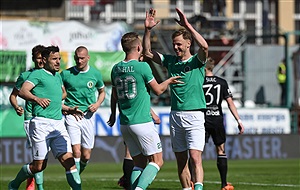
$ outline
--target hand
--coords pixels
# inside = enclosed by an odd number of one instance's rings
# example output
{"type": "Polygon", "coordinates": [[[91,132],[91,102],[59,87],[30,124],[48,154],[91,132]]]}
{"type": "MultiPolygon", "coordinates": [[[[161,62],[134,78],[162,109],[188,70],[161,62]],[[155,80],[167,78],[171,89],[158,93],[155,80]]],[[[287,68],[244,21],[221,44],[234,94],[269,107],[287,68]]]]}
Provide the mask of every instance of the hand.
{"type": "Polygon", "coordinates": [[[81,110],[78,109],[78,106],[74,106],[76,107],[70,108],[66,111],[63,111],[64,116],[65,115],[69,115],[67,114],[72,115],[73,115],[77,121],[81,120],[83,118],[84,114],[81,110]]]}
{"type": "Polygon", "coordinates": [[[180,76],[173,76],[175,77],[170,77],[169,80],[170,80],[170,84],[183,84],[185,83],[179,80],[176,80],[182,77],[180,76]]]}
{"type": "Polygon", "coordinates": [[[244,127],[242,123],[240,121],[238,124],[239,134],[243,134],[244,132],[244,127]]]}
{"type": "Polygon", "coordinates": [[[17,114],[17,115],[22,116],[22,115],[24,112],[24,111],[23,107],[19,106],[18,105],[15,109],[15,110],[17,114]]]}
{"type": "Polygon", "coordinates": [[[161,122],[160,118],[156,115],[154,116],[152,116],[153,121],[154,119],[154,124],[160,124],[161,122]]]}
{"type": "Polygon", "coordinates": [[[51,101],[50,99],[44,98],[38,98],[38,96],[35,100],[37,104],[41,106],[43,108],[45,108],[49,106],[51,101]]]}
{"type": "Polygon", "coordinates": [[[109,120],[108,119],[107,124],[111,127],[114,125],[116,118],[115,119],[115,114],[111,114],[109,120]]]}
{"type": "Polygon", "coordinates": [[[186,27],[189,23],[186,17],[180,9],[176,8],[176,11],[180,19],[181,20],[175,19],[174,19],[178,24],[184,27],[186,27]]]}
{"type": "Polygon", "coordinates": [[[90,104],[92,105],[88,106],[88,110],[91,112],[93,112],[93,113],[97,111],[99,107],[97,104],[90,104]]]}
{"type": "Polygon", "coordinates": [[[146,13],[146,18],[144,22],[145,29],[146,27],[149,31],[150,30],[154,27],[160,22],[159,20],[155,21],[154,19],[155,19],[156,10],[155,10],[151,8],[149,11],[149,15],[147,10],[146,13]]]}

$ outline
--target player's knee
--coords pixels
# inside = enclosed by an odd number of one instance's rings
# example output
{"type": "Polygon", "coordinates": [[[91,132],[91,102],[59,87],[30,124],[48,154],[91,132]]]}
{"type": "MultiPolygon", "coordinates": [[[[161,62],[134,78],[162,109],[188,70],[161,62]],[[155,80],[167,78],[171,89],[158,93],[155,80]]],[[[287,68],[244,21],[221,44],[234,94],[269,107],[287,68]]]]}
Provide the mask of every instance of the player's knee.
{"type": "Polygon", "coordinates": [[[194,166],[198,166],[202,164],[202,160],[201,157],[197,157],[193,156],[195,157],[190,157],[190,164],[194,166]]]}
{"type": "Polygon", "coordinates": [[[58,158],[62,165],[66,170],[67,171],[71,170],[72,168],[76,168],[74,158],[72,155],[73,154],[68,152],[64,154],[58,157],[58,158]]]}
{"type": "Polygon", "coordinates": [[[30,168],[30,169],[33,174],[43,171],[46,167],[46,165],[40,164],[33,164],[30,168]]]}
{"type": "Polygon", "coordinates": [[[86,156],[82,156],[81,159],[82,162],[87,163],[90,159],[90,155],[84,155],[86,156]]]}
{"type": "Polygon", "coordinates": [[[156,163],[160,168],[162,167],[164,163],[163,159],[162,159],[160,160],[156,163]]]}

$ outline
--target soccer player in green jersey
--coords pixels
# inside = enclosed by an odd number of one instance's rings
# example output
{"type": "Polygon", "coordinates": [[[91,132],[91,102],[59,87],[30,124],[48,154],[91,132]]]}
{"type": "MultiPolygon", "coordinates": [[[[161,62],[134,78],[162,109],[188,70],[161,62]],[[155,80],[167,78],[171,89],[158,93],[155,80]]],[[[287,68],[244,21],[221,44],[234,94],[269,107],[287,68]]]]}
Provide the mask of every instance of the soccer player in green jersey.
{"type": "Polygon", "coordinates": [[[139,58],[143,50],[141,41],[136,33],[130,32],[123,35],[121,41],[122,48],[126,55],[124,60],[114,65],[111,73],[112,89],[112,95],[117,101],[120,114],[120,129],[124,140],[129,149],[131,155],[134,161],[134,168],[131,175],[131,189],[141,190],[142,189],[146,189],[153,181],[163,164],[162,152],[162,148],[160,139],[151,117],[150,109],[150,96],[147,90],[148,85],[156,95],[159,95],[165,91],[169,84],[176,84],[182,82],[177,80],[180,76],[171,77],[162,83],[158,84],[152,73],[150,66],[145,62],[139,62],[139,58]]]}
{"type": "MultiPolygon", "coordinates": [[[[122,170],[123,168],[123,176],[119,179],[118,184],[118,185],[122,187],[126,190],[131,190],[130,181],[132,180],[130,180],[133,168],[134,168],[134,163],[128,147],[124,141],[125,149],[123,163],[122,170]]],[[[112,127],[114,124],[116,120],[116,109],[117,101],[114,96],[111,96],[111,114],[107,124],[112,127]]],[[[154,124],[160,124],[161,122],[160,118],[159,117],[154,111],[152,108],[150,110],[152,119],[153,119],[154,124]]]]}
{"type": "Polygon", "coordinates": [[[62,118],[62,107],[63,85],[60,75],[58,72],[60,68],[60,58],[59,48],[55,46],[48,46],[42,53],[42,57],[44,65],[43,69],[36,70],[31,73],[20,89],[19,96],[32,103],[32,118],[29,125],[29,134],[32,144],[33,161],[29,164],[25,164],[18,173],[14,180],[11,181],[8,186],[10,190],[18,189],[22,182],[28,178],[33,176],[35,173],[43,171],[47,165],[47,157],[50,147],[55,158],[57,158],[65,169],[67,181],[73,190],[81,190],[81,181],[79,173],[76,168],[74,159],[72,153],[70,138],[64,125],[62,118]]]}
{"type": "Polygon", "coordinates": [[[85,46],[80,46],[76,48],[74,57],[76,65],[66,70],[62,71],[61,75],[67,94],[64,104],[70,107],[77,107],[80,111],[85,112],[80,120],[78,120],[71,115],[65,115],[65,124],[69,134],[71,141],[73,153],[75,160],[76,166],[80,173],[84,170],[91,156],[91,152],[94,145],[95,136],[94,132],[95,118],[95,113],[98,109],[103,101],[105,97],[104,82],[103,82],[101,73],[96,69],[88,65],[89,57],[88,50],[85,46]],[[97,92],[98,96],[97,98],[95,94],[97,92]]]}
{"type": "Polygon", "coordinates": [[[203,190],[203,178],[204,176],[201,157],[205,142],[204,113],[206,106],[205,98],[202,87],[204,81],[205,73],[204,69],[208,53],[208,45],[204,38],[193,28],[182,11],[175,8],[180,20],[174,19],[183,28],[174,32],[172,36],[172,42],[174,51],[176,55],[165,55],[151,50],[150,36],[152,28],[156,26],[160,21],[155,21],[155,15],[156,11],[152,9],[146,12],[144,37],[143,42],[144,52],[144,56],[151,59],[154,62],[162,65],[166,67],[170,76],[180,76],[184,84],[175,84],[170,86],[171,94],[170,132],[172,147],[177,161],[178,175],[183,189],[191,189],[191,173],[193,177],[192,180],[195,186],[195,190],[203,190]],[[193,38],[199,48],[196,54],[192,55],[190,50],[193,38]],[[193,171],[189,171],[188,164],[189,155],[193,171]]]}
{"type": "MultiPolygon", "coordinates": [[[[42,56],[41,54],[45,47],[41,45],[36,45],[32,50],[32,60],[34,63],[34,68],[24,72],[20,74],[10,95],[9,99],[11,104],[14,108],[17,114],[20,116],[24,114],[24,128],[26,135],[27,139],[27,143],[26,145],[30,150],[32,146],[31,141],[29,135],[29,122],[32,117],[32,104],[29,100],[25,102],[25,107],[19,106],[18,101],[17,103],[17,98],[19,94],[19,90],[21,89],[22,85],[31,73],[34,70],[43,68],[44,65],[42,61],[42,56]]],[[[34,176],[27,179],[26,190],[34,190],[35,188],[35,182],[38,190],[43,190],[43,171],[40,172],[36,173],[34,176]]]]}

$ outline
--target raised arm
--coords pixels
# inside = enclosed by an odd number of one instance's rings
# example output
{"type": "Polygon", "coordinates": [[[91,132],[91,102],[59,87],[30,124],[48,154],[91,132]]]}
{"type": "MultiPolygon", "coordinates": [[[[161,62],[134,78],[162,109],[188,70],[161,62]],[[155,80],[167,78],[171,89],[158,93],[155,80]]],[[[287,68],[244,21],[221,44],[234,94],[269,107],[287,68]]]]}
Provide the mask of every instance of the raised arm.
{"type": "Polygon", "coordinates": [[[159,20],[155,21],[155,18],[156,10],[152,9],[150,9],[148,14],[148,11],[146,11],[146,17],[144,23],[145,31],[144,29],[143,44],[143,55],[151,60],[156,63],[161,64],[161,60],[157,52],[151,50],[151,29],[155,27],[160,21],[159,20]]]}
{"type": "Polygon", "coordinates": [[[180,20],[175,19],[176,22],[190,32],[197,45],[199,46],[198,53],[198,58],[203,61],[205,61],[208,56],[208,45],[206,41],[202,36],[202,35],[198,33],[188,21],[186,17],[180,9],[176,8],[176,11],[180,19],[180,20]]]}

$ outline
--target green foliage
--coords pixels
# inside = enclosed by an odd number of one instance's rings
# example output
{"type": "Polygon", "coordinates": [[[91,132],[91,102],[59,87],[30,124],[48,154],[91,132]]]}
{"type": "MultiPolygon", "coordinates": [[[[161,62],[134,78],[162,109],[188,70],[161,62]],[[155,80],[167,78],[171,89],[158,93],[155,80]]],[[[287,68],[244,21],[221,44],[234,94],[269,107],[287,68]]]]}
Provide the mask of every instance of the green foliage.
{"type": "MultiPolygon", "coordinates": [[[[299,159],[277,159],[275,160],[229,160],[228,181],[234,185],[235,189],[246,190],[280,190],[284,189],[287,190],[300,189],[300,170],[299,159]]],[[[122,176],[122,167],[121,163],[90,163],[81,175],[83,189],[94,190],[108,190],[121,189],[117,184],[118,179],[122,176]]],[[[176,164],[174,161],[167,161],[159,173],[155,180],[148,189],[151,190],[166,190],[181,189],[177,175],[176,164]]],[[[59,190],[70,189],[66,181],[65,173],[63,167],[58,164],[52,164],[47,166],[46,170],[44,172],[44,185],[45,189],[59,190]]],[[[204,172],[204,186],[205,190],[220,189],[220,183],[219,174],[216,165],[216,161],[212,160],[203,160],[204,172]]],[[[1,165],[1,174],[0,189],[7,189],[7,184],[17,173],[21,167],[21,165],[1,165]]],[[[24,181],[20,189],[25,189],[25,183],[24,181]]]]}

